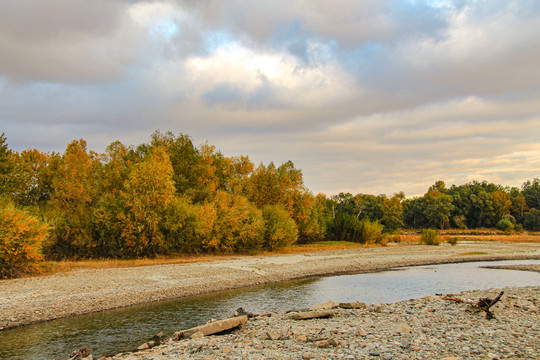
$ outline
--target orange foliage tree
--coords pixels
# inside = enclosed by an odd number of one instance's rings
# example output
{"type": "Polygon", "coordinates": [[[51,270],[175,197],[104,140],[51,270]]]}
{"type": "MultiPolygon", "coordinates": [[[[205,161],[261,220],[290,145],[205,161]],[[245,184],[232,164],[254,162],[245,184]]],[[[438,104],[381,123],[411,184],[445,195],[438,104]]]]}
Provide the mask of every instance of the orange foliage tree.
{"type": "Polygon", "coordinates": [[[13,277],[23,272],[35,270],[36,265],[43,257],[41,252],[43,244],[47,239],[49,235],[49,226],[25,211],[17,209],[12,204],[0,204],[0,278],[13,277]]]}

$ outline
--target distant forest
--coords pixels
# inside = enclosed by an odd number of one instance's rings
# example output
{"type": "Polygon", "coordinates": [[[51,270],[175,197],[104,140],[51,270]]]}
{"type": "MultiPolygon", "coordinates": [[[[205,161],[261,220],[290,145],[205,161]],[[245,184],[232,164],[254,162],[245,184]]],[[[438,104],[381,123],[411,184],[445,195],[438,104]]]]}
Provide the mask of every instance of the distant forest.
{"type": "Polygon", "coordinates": [[[343,240],[359,242],[381,241],[385,235],[401,228],[461,229],[496,228],[506,231],[526,229],[536,231],[540,230],[540,182],[537,178],[525,181],[520,188],[475,181],[462,185],[446,187],[444,181],[438,181],[422,196],[407,200],[402,191],[391,196],[342,193],[336,196],[314,195],[305,187],[301,171],[290,161],[277,166],[273,163],[255,166],[247,156],[227,157],[207,143],[196,148],[188,135],[155,131],[149,142],[136,146],[126,146],[118,141],[112,142],[102,154],[88,150],[85,140],[73,140],[63,153],[43,153],[33,148],[19,152],[10,149],[3,133],[0,140],[0,276],[9,276],[11,270],[45,257],[52,259],[75,258],[127,258],[173,253],[228,253],[273,250],[295,243],[307,243],[322,240],[343,240]]]}

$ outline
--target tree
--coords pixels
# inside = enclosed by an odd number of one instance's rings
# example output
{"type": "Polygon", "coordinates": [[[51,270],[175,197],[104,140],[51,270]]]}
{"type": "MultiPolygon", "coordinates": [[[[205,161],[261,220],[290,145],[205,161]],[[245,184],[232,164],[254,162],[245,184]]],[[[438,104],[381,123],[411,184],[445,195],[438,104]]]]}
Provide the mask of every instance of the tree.
{"type": "Polygon", "coordinates": [[[278,249],[292,244],[296,242],[298,238],[298,230],[295,223],[283,206],[278,204],[279,205],[268,205],[263,208],[264,234],[263,246],[267,249],[272,250],[278,249]]]}
{"type": "Polygon", "coordinates": [[[168,155],[163,148],[157,147],[141,162],[133,165],[130,169],[122,194],[123,212],[118,215],[121,231],[120,235],[126,252],[132,256],[153,255],[160,253],[164,245],[165,238],[161,227],[166,213],[175,201],[175,188],[173,180],[173,170],[168,155]]]}
{"type": "Polygon", "coordinates": [[[11,195],[13,179],[12,178],[14,165],[12,161],[12,152],[8,147],[7,140],[3,132],[0,136],[0,195],[7,195],[9,198],[11,195]]]}
{"type": "Polygon", "coordinates": [[[41,251],[44,243],[47,239],[49,235],[49,226],[37,218],[22,210],[17,209],[12,204],[0,203],[0,278],[13,277],[22,272],[35,270],[36,263],[43,258],[41,251]]]}
{"type": "Polygon", "coordinates": [[[426,225],[431,228],[444,229],[450,227],[450,216],[454,207],[452,204],[452,196],[442,193],[438,190],[431,190],[424,196],[425,200],[425,204],[424,213],[426,221],[426,225]]]}
{"type": "Polygon", "coordinates": [[[53,178],[54,170],[51,165],[52,161],[51,157],[34,149],[27,149],[20,153],[12,152],[13,166],[11,197],[17,204],[25,206],[42,204],[48,201],[52,197],[53,189],[53,178]]]}
{"type": "Polygon", "coordinates": [[[212,199],[208,199],[199,211],[197,220],[198,224],[198,232],[197,236],[200,249],[206,251],[222,253],[243,252],[257,251],[261,248],[263,239],[264,225],[261,211],[254,206],[244,197],[240,195],[232,194],[219,190],[212,199]]]}
{"type": "Polygon", "coordinates": [[[526,200],[527,206],[531,209],[535,209],[540,210],[540,179],[536,178],[532,180],[527,180],[522,186],[522,193],[526,200]]]}
{"type": "Polygon", "coordinates": [[[97,172],[96,168],[100,166],[97,155],[87,151],[86,142],[80,138],[69,144],[59,163],[52,182],[54,191],[51,201],[53,212],[57,214],[54,220],[54,230],[55,240],[50,255],[54,257],[77,256],[88,256],[95,245],[92,240],[92,207],[97,198],[96,176],[97,172]]]}
{"type": "Polygon", "coordinates": [[[533,231],[540,231],[540,211],[534,208],[529,210],[529,211],[525,213],[524,218],[523,224],[525,228],[525,229],[533,231]]]}

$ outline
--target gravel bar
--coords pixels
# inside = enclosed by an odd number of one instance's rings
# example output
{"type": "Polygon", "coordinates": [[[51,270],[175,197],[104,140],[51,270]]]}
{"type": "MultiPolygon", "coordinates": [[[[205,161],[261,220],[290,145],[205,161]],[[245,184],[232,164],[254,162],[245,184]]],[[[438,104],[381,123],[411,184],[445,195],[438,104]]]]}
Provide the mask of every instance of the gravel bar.
{"type": "Polygon", "coordinates": [[[378,271],[404,266],[510,259],[540,259],[540,243],[471,242],[451,246],[446,244],[439,246],[405,245],[289,255],[257,256],[239,256],[235,258],[205,262],[148,266],[138,267],[82,270],[65,274],[0,281],[0,330],[32,323],[133,305],[267,283],[320,276],[378,271]]]}
{"type": "MultiPolygon", "coordinates": [[[[163,344],[148,349],[101,359],[118,360],[222,359],[226,360],[241,359],[388,359],[437,359],[450,360],[473,359],[538,359],[540,352],[540,287],[505,288],[501,301],[491,308],[495,318],[487,320],[484,312],[478,312],[468,305],[443,299],[443,296],[432,296],[389,304],[376,304],[357,309],[334,309],[334,317],[322,319],[294,320],[289,314],[253,317],[242,327],[226,335],[206,336],[176,341],[169,339],[163,344]]],[[[462,299],[477,301],[483,297],[495,298],[502,289],[493,289],[485,291],[469,291],[454,295],[462,299]]]]}

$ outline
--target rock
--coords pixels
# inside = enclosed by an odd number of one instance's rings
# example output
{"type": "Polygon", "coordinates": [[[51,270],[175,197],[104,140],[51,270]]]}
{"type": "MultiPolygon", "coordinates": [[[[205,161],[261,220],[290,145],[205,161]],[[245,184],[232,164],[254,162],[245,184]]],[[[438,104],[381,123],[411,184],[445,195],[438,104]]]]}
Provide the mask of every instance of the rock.
{"type": "Polygon", "coordinates": [[[345,309],[362,309],[367,307],[367,305],[365,303],[361,302],[347,302],[345,303],[339,303],[339,307],[345,309]]]}
{"type": "Polygon", "coordinates": [[[141,351],[144,350],[151,348],[150,347],[148,343],[145,343],[143,344],[138,347],[137,346],[137,350],[141,351]]]}
{"type": "Polygon", "coordinates": [[[328,302],[321,304],[316,305],[311,308],[310,310],[314,311],[321,310],[327,310],[336,308],[340,306],[340,303],[333,301],[328,301],[328,302]]]}
{"type": "Polygon", "coordinates": [[[367,336],[367,334],[365,330],[363,329],[359,329],[356,331],[356,335],[359,336],[363,336],[363,337],[367,336]]]}
{"type": "Polygon", "coordinates": [[[249,317],[247,318],[252,318],[258,316],[258,315],[248,312],[242,307],[241,307],[237,309],[234,314],[233,317],[237,317],[239,316],[246,315],[249,317]]]}
{"type": "Polygon", "coordinates": [[[307,338],[305,335],[298,335],[294,338],[297,338],[295,339],[301,342],[305,342],[303,343],[307,342],[308,339],[307,338]]]}
{"type": "Polygon", "coordinates": [[[302,359],[304,360],[308,360],[313,358],[315,356],[310,352],[306,352],[302,354],[302,359]]]}
{"type": "Polygon", "coordinates": [[[278,340],[281,336],[282,335],[276,332],[268,331],[267,333],[266,331],[262,338],[264,340],[278,340]]]}
{"type": "Polygon", "coordinates": [[[317,311],[308,311],[304,312],[292,313],[288,316],[289,319],[296,320],[304,320],[316,318],[328,318],[333,316],[334,315],[334,311],[330,310],[321,310],[317,311]]]}
{"type": "Polygon", "coordinates": [[[198,331],[194,333],[189,337],[192,339],[199,339],[205,336],[203,332],[199,331],[198,331]]]}
{"type": "Polygon", "coordinates": [[[399,345],[401,348],[406,349],[410,348],[411,345],[409,341],[405,340],[402,340],[399,345]]]}
{"type": "Polygon", "coordinates": [[[333,338],[331,338],[329,339],[318,342],[317,346],[320,348],[324,348],[335,347],[339,345],[339,341],[333,338]]]}
{"type": "Polygon", "coordinates": [[[228,330],[235,328],[246,323],[248,319],[247,315],[240,316],[216,321],[190,329],[180,331],[175,333],[174,339],[177,340],[184,338],[190,338],[194,333],[200,332],[205,336],[219,333],[228,330]]]}
{"type": "Polygon", "coordinates": [[[411,328],[409,325],[405,324],[398,324],[397,326],[396,324],[394,331],[395,333],[404,334],[410,334],[411,332],[411,328]]]}
{"type": "Polygon", "coordinates": [[[67,360],[93,360],[93,355],[92,357],[91,350],[86,346],[85,346],[80,349],[74,351],[68,356],[67,360]]]}

